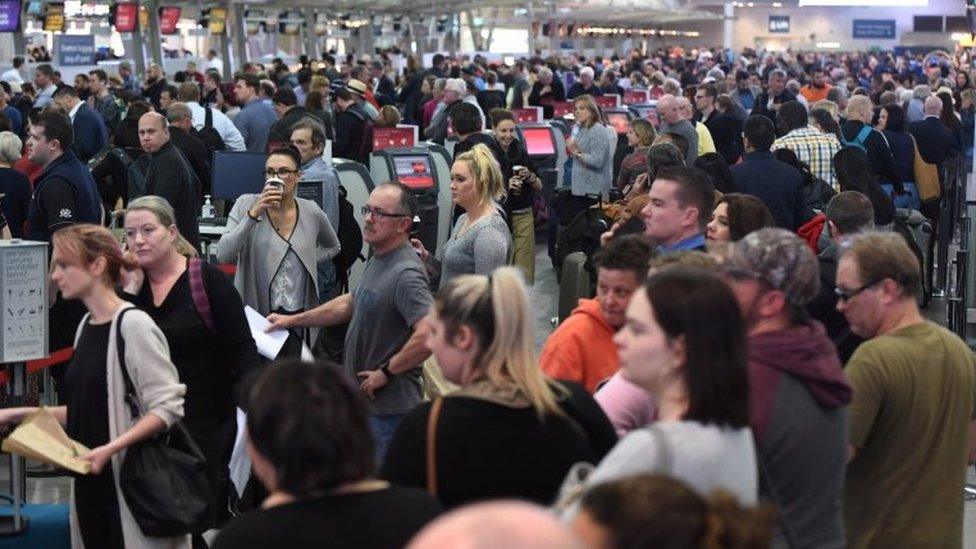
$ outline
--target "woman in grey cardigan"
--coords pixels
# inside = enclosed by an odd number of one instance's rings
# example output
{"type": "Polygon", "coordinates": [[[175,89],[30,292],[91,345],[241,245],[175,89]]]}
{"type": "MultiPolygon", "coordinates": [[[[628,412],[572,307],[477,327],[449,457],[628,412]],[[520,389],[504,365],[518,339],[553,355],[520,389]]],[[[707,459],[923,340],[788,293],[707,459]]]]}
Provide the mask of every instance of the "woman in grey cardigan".
{"type": "Polygon", "coordinates": [[[498,204],[505,196],[504,180],[499,165],[490,149],[482,144],[477,144],[469,151],[458,156],[451,168],[451,190],[453,202],[466,211],[456,221],[450,237],[444,246],[440,262],[431,258],[421,242],[413,238],[412,243],[420,254],[433,281],[439,278],[439,285],[443,286],[451,279],[459,275],[476,274],[489,276],[497,268],[505,265],[512,245],[511,234],[498,204]]]}
{"type": "MultiPolygon", "coordinates": [[[[316,269],[319,260],[330,259],[340,252],[340,244],[324,211],[312,201],[294,196],[300,177],[301,156],[291,146],[273,150],[266,162],[267,184],[261,194],[246,194],[238,198],[228,218],[227,231],[219,241],[217,259],[223,263],[236,263],[235,285],[245,303],[266,316],[272,313],[293,314],[314,308],[319,304],[316,269]]],[[[308,341],[314,341],[314,331],[308,341]]]]}
{"type": "Polygon", "coordinates": [[[571,191],[574,198],[575,210],[582,210],[596,202],[590,195],[599,195],[608,200],[613,177],[613,146],[615,142],[611,142],[611,131],[602,122],[599,108],[591,95],[581,95],[574,100],[574,115],[578,130],[575,138],[567,139],[566,146],[572,157],[571,191]]]}
{"type": "MultiPolygon", "coordinates": [[[[66,405],[48,409],[65,427],[69,437],[91,449],[80,458],[91,463],[90,473],[73,478],[70,522],[73,548],[163,548],[190,547],[190,535],[165,538],[144,536],[131,512],[120,488],[119,476],[127,448],[166,429],[183,416],[183,398],[185,390],[172,363],[166,338],[148,315],[119,298],[113,287],[121,282],[123,268],[135,268],[135,260],[124,259],[118,243],[110,232],[103,227],[81,224],[62,229],[53,236],[52,279],[66,298],[82,300],[89,312],[79,326],[75,342],[75,353],[64,379],[66,405]],[[137,406],[144,414],[134,419],[127,405],[123,366],[133,381],[137,406]],[[123,337],[125,352],[124,360],[118,354],[118,337],[123,337]]],[[[0,424],[15,423],[35,412],[37,407],[0,409],[0,424]]]]}

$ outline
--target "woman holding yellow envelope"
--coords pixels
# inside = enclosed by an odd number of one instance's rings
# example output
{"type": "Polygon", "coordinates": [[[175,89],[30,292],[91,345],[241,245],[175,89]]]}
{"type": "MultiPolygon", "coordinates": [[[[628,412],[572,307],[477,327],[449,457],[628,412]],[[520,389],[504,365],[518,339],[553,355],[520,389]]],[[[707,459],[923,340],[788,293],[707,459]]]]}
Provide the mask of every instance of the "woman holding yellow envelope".
{"type": "MultiPolygon", "coordinates": [[[[55,418],[64,426],[70,438],[92,450],[79,458],[91,463],[90,475],[75,475],[73,482],[71,513],[72,547],[121,548],[190,547],[189,535],[167,538],[145,536],[133,517],[119,487],[119,473],[127,448],[164,430],[182,417],[185,386],[179,382],[165,337],[149,316],[118,297],[113,287],[121,282],[123,268],[133,268],[110,231],[99,226],[82,224],[64,228],[54,234],[51,276],[66,299],[80,299],[89,311],[79,327],[75,342],[75,352],[65,377],[66,405],[50,409],[55,418]],[[122,367],[127,369],[142,416],[134,419],[125,400],[126,383],[122,367]],[[119,336],[124,342],[124,357],[119,356],[119,336]],[[131,309],[121,321],[121,312],[131,309]]],[[[0,410],[0,424],[17,423],[38,409],[27,407],[0,410]]]]}

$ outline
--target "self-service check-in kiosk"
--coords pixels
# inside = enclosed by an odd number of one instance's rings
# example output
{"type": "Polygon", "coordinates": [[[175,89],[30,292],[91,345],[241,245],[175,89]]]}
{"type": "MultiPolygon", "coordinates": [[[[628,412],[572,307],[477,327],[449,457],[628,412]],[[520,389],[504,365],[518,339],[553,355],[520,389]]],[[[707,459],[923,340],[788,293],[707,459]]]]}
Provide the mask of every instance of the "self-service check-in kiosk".
{"type": "MultiPolygon", "coordinates": [[[[333,158],[331,163],[338,173],[339,183],[346,192],[346,198],[352,206],[355,218],[361,229],[364,225],[364,217],[362,213],[362,209],[374,187],[374,182],[365,166],[352,160],[333,158]]],[[[349,289],[355,289],[361,279],[365,266],[365,261],[356,261],[350,269],[349,278],[349,289]]],[[[368,258],[369,254],[368,244],[364,242],[360,253],[362,258],[368,258]]]]}
{"type": "Polygon", "coordinates": [[[519,124],[518,128],[519,136],[526,149],[527,153],[536,165],[539,177],[543,180],[543,195],[550,205],[549,218],[550,222],[547,228],[547,237],[550,255],[554,254],[558,219],[552,207],[554,193],[556,188],[562,185],[564,169],[567,160],[566,147],[566,133],[552,122],[519,124]]]}
{"type": "Polygon", "coordinates": [[[429,252],[434,253],[444,244],[450,229],[450,197],[449,182],[450,172],[449,155],[444,147],[423,143],[417,146],[407,147],[384,147],[375,149],[370,159],[370,171],[374,181],[381,182],[395,180],[405,185],[412,190],[417,197],[419,208],[418,214],[419,222],[414,231],[429,252]],[[444,205],[444,195],[448,199],[444,205]]]}
{"type": "Polygon", "coordinates": [[[631,115],[629,109],[625,108],[606,108],[604,112],[611,127],[615,130],[617,137],[613,161],[613,176],[615,181],[619,172],[623,160],[629,153],[633,151],[633,147],[628,144],[628,140],[625,137],[630,128],[631,115]]]}

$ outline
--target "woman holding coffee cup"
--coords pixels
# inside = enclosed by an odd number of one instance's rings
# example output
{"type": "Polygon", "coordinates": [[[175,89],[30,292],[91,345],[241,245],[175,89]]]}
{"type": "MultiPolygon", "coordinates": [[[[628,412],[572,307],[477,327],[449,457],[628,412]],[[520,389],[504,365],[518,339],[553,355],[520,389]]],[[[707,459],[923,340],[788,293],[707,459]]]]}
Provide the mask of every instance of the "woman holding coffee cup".
{"type": "MultiPolygon", "coordinates": [[[[246,194],[238,198],[228,218],[227,230],[218,243],[217,261],[236,264],[235,285],[245,303],[265,316],[273,313],[294,314],[319,305],[316,270],[317,261],[324,257],[333,258],[340,250],[339,242],[323,210],[315,202],[295,196],[300,177],[301,155],[291,145],[273,149],[266,162],[266,184],[260,194],[246,194]]],[[[310,333],[296,334],[311,343],[318,330],[314,328],[310,333]]]]}
{"type": "Polygon", "coordinates": [[[536,194],[542,190],[542,180],[536,175],[534,165],[525,148],[517,138],[515,117],[510,110],[496,109],[490,113],[495,138],[505,153],[513,174],[508,183],[509,187],[505,207],[506,211],[510,213],[513,238],[513,246],[510,263],[521,268],[527,283],[531,284],[534,280],[535,254],[535,225],[533,209],[536,194]]]}

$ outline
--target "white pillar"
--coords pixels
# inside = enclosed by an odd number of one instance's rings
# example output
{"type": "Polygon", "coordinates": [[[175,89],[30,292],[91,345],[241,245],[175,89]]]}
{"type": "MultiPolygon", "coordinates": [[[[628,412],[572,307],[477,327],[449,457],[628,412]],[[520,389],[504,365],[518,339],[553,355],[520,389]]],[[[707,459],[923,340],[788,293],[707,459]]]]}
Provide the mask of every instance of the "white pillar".
{"type": "Polygon", "coordinates": [[[723,48],[731,50],[733,46],[733,34],[734,12],[734,8],[731,2],[726,1],[724,4],[723,37],[723,48]]]}

